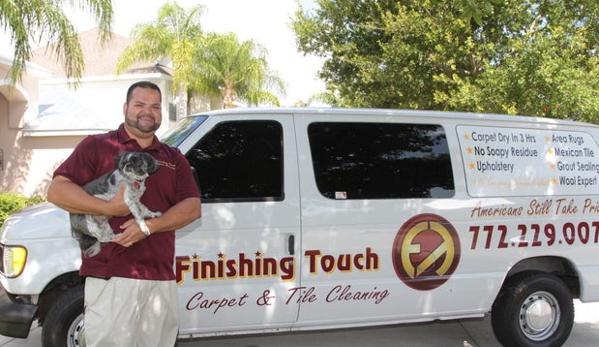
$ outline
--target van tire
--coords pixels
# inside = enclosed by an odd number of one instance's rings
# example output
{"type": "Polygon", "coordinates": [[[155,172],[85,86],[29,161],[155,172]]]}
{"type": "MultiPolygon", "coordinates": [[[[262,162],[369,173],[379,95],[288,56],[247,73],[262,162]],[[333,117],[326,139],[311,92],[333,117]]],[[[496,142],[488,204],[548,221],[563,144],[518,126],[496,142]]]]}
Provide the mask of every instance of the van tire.
{"type": "Polygon", "coordinates": [[[516,275],[506,281],[493,305],[491,315],[491,322],[494,333],[497,339],[503,346],[518,347],[542,347],[561,346],[567,339],[572,329],[574,321],[574,307],[572,295],[567,286],[558,277],[542,272],[528,271],[516,275]]]}
{"type": "Polygon", "coordinates": [[[52,307],[49,311],[43,323],[42,330],[42,347],[77,347],[84,346],[84,341],[79,341],[82,337],[81,333],[83,329],[84,293],[84,285],[79,285],[70,289],[56,300],[52,307]]]}

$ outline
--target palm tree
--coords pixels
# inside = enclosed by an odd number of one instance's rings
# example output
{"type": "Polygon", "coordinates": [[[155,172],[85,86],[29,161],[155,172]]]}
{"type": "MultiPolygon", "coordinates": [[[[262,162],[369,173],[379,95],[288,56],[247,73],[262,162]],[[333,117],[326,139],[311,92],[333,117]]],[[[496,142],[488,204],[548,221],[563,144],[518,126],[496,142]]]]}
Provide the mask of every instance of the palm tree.
{"type": "Polygon", "coordinates": [[[168,3],[159,9],[157,21],[147,24],[138,24],[133,28],[132,36],[137,40],[123,52],[117,61],[117,73],[120,73],[135,62],[141,61],[171,59],[173,70],[173,88],[178,96],[177,115],[183,115],[187,114],[187,91],[191,78],[194,57],[201,48],[203,35],[199,21],[204,8],[201,4],[186,10],[175,3],[168,3]]]}
{"type": "MultiPolygon", "coordinates": [[[[10,73],[10,81],[13,85],[21,79],[22,73],[26,68],[26,63],[31,57],[32,51],[31,42],[38,43],[43,40],[50,42],[55,55],[59,61],[63,61],[67,77],[79,79],[84,71],[84,61],[83,56],[76,32],[72,24],[65,14],[62,7],[66,1],[60,0],[26,0],[20,1],[0,0],[0,24],[8,33],[14,46],[14,54],[12,67],[10,73]]],[[[109,39],[114,15],[113,11],[112,0],[71,0],[67,4],[78,5],[82,9],[89,9],[90,14],[98,23],[100,30],[100,41],[105,42],[109,39]]]]}
{"type": "Polygon", "coordinates": [[[284,95],[285,89],[283,81],[269,70],[266,58],[267,53],[265,48],[251,40],[240,43],[235,34],[231,33],[224,35],[209,33],[206,38],[205,48],[196,55],[193,84],[192,89],[196,92],[210,96],[217,96],[221,98],[224,108],[232,107],[235,101],[245,101],[251,105],[268,104],[279,106],[279,99],[268,90],[274,90],[284,95]]]}

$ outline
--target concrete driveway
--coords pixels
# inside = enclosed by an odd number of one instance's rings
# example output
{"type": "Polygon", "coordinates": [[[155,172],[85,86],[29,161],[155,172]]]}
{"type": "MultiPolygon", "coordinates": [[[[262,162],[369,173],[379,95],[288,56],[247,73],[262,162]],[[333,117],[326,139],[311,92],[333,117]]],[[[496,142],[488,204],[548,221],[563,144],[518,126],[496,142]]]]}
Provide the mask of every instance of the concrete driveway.
{"type": "MultiPolygon", "coordinates": [[[[205,339],[190,341],[181,341],[178,347],[368,347],[372,346],[383,347],[502,347],[495,338],[492,331],[489,316],[482,319],[472,319],[398,326],[301,333],[261,336],[251,336],[205,339]]],[[[597,346],[597,340],[599,336],[599,303],[589,303],[585,304],[575,301],[576,318],[573,330],[564,347],[582,347],[597,346]]],[[[13,339],[0,336],[0,347],[41,347],[41,329],[34,328],[28,339],[13,339]]]]}

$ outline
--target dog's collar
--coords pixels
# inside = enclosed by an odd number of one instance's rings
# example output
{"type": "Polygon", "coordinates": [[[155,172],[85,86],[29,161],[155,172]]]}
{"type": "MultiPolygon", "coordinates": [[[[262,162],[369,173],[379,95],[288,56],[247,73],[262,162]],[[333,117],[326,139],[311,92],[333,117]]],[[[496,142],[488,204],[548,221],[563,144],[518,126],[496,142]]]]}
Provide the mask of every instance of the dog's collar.
{"type": "Polygon", "coordinates": [[[139,189],[141,186],[141,181],[135,180],[134,180],[132,184],[135,189],[139,189]]]}

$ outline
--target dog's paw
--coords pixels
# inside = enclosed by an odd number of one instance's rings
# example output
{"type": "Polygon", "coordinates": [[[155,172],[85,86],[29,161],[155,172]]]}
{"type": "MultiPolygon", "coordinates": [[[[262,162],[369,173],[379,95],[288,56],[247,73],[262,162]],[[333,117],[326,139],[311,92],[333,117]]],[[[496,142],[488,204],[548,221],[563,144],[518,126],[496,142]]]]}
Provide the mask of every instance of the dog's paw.
{"type": "Polygon", "coordinates": [[[153,212],[148,210],[145,214],[144,216],[143,214],[143,219],[156,218],[162,216],[162,212],[156,211],[158,212],[153,212]]]}
{"type": "Polygon", "coordinates": [[[99,234],[98,241],[102,243],[106,243],[114,241],[118,236],[112,232],[112,230],[109,231],[111,232],[105,232],[100,235],[99,234]]]}
{"type": "Polygon", "coordinates": [[[100,253],[101,249],[101,245],[100,242],[95,242],[95,243],[83,252],[84,256],[90,258],[95,256],[100,253]]]}

